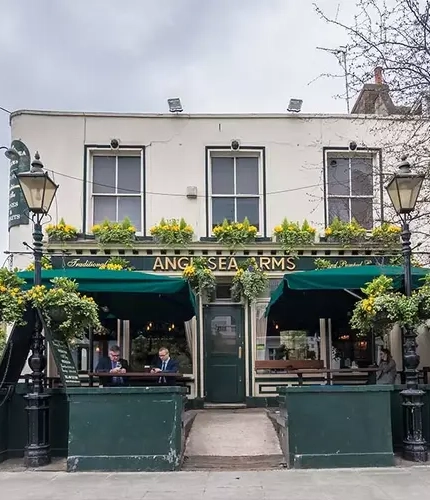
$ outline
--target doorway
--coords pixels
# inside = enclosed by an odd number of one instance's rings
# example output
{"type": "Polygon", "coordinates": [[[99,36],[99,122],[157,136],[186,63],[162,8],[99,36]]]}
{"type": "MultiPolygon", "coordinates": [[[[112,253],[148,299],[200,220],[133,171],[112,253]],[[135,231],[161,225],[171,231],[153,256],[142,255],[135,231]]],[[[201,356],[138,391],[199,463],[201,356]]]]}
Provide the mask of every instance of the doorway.
{"type": "Polygon", "coordinates": [[[204,365],[206,401],[210,403],[243,403],[245,398],[244,354],[244,313],[242,305],[207,305],[204,310],[204,345],[205,361],[204,365]]]}

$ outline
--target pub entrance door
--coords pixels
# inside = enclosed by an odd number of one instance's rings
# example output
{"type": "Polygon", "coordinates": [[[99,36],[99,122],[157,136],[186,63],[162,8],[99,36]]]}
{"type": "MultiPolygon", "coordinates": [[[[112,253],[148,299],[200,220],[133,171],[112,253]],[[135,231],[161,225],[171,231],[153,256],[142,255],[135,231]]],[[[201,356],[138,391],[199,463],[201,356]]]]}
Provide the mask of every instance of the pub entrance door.
{"type": "Polygon", "coordinates": [[[244,311],[241,305],[207,305],[204,310],[204,350],[205,400],[210,403],[243,403],[245,399],[244,341],[244,311]]]}

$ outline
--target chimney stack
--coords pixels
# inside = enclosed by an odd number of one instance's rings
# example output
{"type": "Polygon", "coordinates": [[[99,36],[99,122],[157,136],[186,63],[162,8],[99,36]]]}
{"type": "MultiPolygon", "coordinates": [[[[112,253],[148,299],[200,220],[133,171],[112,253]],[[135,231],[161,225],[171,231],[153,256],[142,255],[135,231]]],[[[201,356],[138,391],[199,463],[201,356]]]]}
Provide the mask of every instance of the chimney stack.
{"type": "Polygon", "coordinates": [[[383,68],[379,66],[375,68],[374,72],[375,84],[380,85],[384,84],[383,83],[383,68]]]}

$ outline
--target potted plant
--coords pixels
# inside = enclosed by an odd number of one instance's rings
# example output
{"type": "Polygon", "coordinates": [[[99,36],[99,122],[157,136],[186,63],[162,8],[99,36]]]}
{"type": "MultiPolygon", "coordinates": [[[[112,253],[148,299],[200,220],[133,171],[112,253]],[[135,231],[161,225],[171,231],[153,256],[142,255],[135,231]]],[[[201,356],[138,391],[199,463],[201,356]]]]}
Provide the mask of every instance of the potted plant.
{"type": "Polygon", "coordinates": [[[130,271],[134,269],[130,266],[130,262],[123,258],[116,256],[112,257],[110,257],[106,262],[99,267],[99,269],[104,270],[126,270],[130,271]]]}
{"type": "Polygon", "coordinates": [[[316,230],[305,220],[301,225],[297,222],[292,222],[285,218],[284,218],[281,224],[274,228],[274,233],[276,241],[281,244],[283,249],[289,252],[293,249],[304,246],[310,245],[314,243],[316,230]]]}
{"type": "Polygon", "coordinates": [[[157,243],[168,246],[187,246],[192,241],[194,232],[193,228],[182,218],[179,220],[176,219],[166,220],[163,217],[158,224],[150,228],[150,232],[157,243]]]}
{"type": "Polygon", "coordinates": [[[385,247],[391,247],[400,245],[400,236],[401,228],[395,225],[384,222],[379,226],[374,228],[371,233],[371,240],[376,243],[380,244],[385,247]]]}
{"type": "Polygon", "coordinates": [[[393,290],[393,279],[386,276],[379,276],[362,289],[365,298],[356,303],[353,312],[351,319],[351,326],[362,334],[366,334],[373,331],[374,334],[381,337],[397,324],[402,327],[412,330],[416,330],[421,325],[425,323],[430,317],[430,276],[425,277],[423,286],[418,290],[413,291],[410,297],[393,290]]]}
{"type": "Polygon", "coordinates": [[[328,241],[340,243],[344,246],[348,246],[352,244],[364,242],[366,235],[366,229],[361,226],[354,218],[349,222],[342,222],[339,218],[335,217],[330,225],[325,230],[325,235],[328,241]]]}
{"type": "Polygon", "coordinates": [[[15,272],[10,271],[6,268],[0,268],[0,321],[6,323],[10,324],[12,323],[23,324],[23,317],[26,307],[26,299],[22,287],[25,283],[25,281],[18,277],[15,272]]]}
{"type": "Polygon", "coordinates": [[[226,218],[221,225],[218,225],[213,228],[213,233],[218,242],[230,248],[233,248],[238,246],[242,246],[248,243],[254,242],[258,231],[256,226],[250,224],[248,218],[244,218],[243,222],[229,222],[226,218]]]}
{"type": "Polygon", "coordinates": [[[266,274],[258,266],[255,258],[251,258],[239,265],[239,268],[233,279],[231,291],[234,300],[240,300],[243,296],[251,302],[253,302],[263,293],[267,286],[268,282],[266,274]]]}
{"type": "Polygon", "coordinates": [[[53,333],[68,343],[82,338],[86,329],[91,327],[98,330],[101,326],[98,314],[98,307],[93,298],[83,295],[78,292],[78,285],[75,281],[62,277],[52,279],[52,287],[48,288],[43,285],[34,286],[26,292],[26,297],[33,307],[38,307],[41,311],[47,324],[51,327],[53,333]]]}
{"type": "Polygon", "coordinates": [[[190,284],[195,293],[210,301],[216,288],[216,280],[213,272],[208,266],[208,262],[206,258],[202,257],[194,257],[191,264],[186,267],[183,272],[183,276],[190,284]]]}
{"type": "Polygon", "coordinates": [[[113,222],[106,219],[102,223],[94,225],[91,230],[95,237],[102,246],[105,246],[109,244],[121,244],[130,247],[132,246],[135,239],[136,229],[128,217],[121,222],[113,222]]]}
{"type": "Polygon", "coordinates": [[[58,224],[50,224],[46,226],[46,232],[48,236],[48,241],[58,241],[62,242],[69,241],[77,239],[78,232],[76,227],[66,224],[63,218],[61,218],[58,224]]]}

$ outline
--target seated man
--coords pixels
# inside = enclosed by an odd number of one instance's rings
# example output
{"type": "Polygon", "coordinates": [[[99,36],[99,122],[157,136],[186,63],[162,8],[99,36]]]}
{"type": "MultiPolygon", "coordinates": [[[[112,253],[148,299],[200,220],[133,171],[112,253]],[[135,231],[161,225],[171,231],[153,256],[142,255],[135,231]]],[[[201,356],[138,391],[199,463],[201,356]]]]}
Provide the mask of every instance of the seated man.
{"type": "MultiPolygon", "coordinates": [[[[179,369],[179,363],[175,360],[170,357],[168,348],[162,347],[159,350],[159,357],[156,364],[156,367],[152,369],[152,373],[178,373],[179,369]]],[[[176,383],[176,378],[160,377],[159,382],[166,384],[169,380],[173,383],[176,383]]]]}
{"type": "Polygon", "coordinates": [[[113,377],[100,377],[100,380],[103,386],[122,386],[126,385],[126,379],[120,376],[130,370],[128,363],[125,359],[120,358],[120,350],[119,346],[115,345],[110,347],[109,352],[109,357],[104,357],[100,359],[97,365],[96,370],[97,373],[111,373],[113,377]]]}

